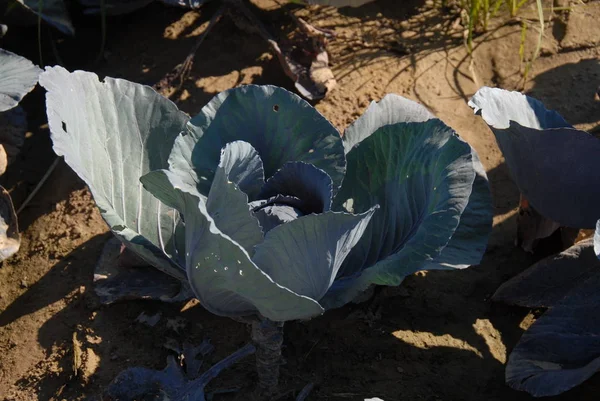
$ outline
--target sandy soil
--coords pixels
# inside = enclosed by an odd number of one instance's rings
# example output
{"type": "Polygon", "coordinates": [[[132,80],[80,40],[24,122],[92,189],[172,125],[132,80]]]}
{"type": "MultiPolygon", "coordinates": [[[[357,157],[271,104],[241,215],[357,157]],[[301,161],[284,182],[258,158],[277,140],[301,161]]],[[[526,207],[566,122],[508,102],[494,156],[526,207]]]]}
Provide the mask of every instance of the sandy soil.
{"type": "MultiPolygon", "coordinates": [[[[523,67],[519,57],[521,21],[498,26],[477,38],[472,59],[463,45],[463,31],[458,14],[416,1],[382,0],[359,9],[281,8],[276,1],[253,0],[262,10],[262,18],[273,28],[292,24],[286,10],[291,9],[317,26],[334,29],[339,37],[330,44],[332,67],[339,84],[335,90],[315,106],[341,130],[363,113],[370,102],[393,92],[424,103],[477,149],[489,175],[494,198],[495,226],[482,264],[463,271],[422,273],[409,278],[402,287],[385,289],[381,307],[373,311],[368,304],[350,305],[307,323],[287,323],[282,374],[283,387],[298,391],[308,380],[318,384],[308,400],[361,400],[374,396],[387,400],[531,400],[530,396],[510,390],[503,382],[507,355],[536,316],[528,310],[492,304],[489,298],[500,284],[528,266],[536,259],[513,246],[518,194],[491,133],[465,102],[483,84],[521,90],[523,67]]],[[[83,183],[62,161],[42,190],[20,216],[23,240],[20,252],[0,267],[0,400],[78,400],[97,393],[120,371],[131,366],[163,367],[169,351],[163,345],[171,340],[197,342],[209,336],[217,349],[209,362],[214,362],[243,345],[249,338],[245,325],[211,315],[195,303],[166,305],[156,302],[130,302],[98,309],[91,286],[93,267],[110,235],[83,183]],[[162,316],[153,328],[135,321],[141,313],[162,316]],[[81,350],[81,362],[74,366],[74,349],[81,350]]],[[[93,64],[100,45],[99,22],[90,17],[76,19],[77,38],[57,40],[57,52],[68,69],[80,68],[153,85],[182,60],[217,8],[213,3],[196,13],[153,4],[137,13],[109,19],[106,51],[101,62],[93,64]]],[[[600,121],[600,103],[593,99],[599,83],[600,3],[575,3],[572,12],[556,15],[545,33],[542,50],[524,88],[580,128],[593,129],[600,121]]],[[[261,37],[242,32],[226,17],[201,46],[201,55],[183,89],[173,97],[182,109],[193,115],[217,92],[245,83],[273,84],[293,89],[261,37]]],[[[18,161],[10,167],[0,183],[10,189],[17,207],[34,187],[53,160],[43,105],[43,91],[39,88],[23,102],[30,119],[30,132],[18,161]]],[[[14,29],[5,39],[3,46],[38,61],[36,29],[14,29]]],[[[212,384],[212,388],[251,384],[255,377],[251,359],[227,371],[212,384]]],[[[600,375],[555,400],[597,400],[600,389],[600,375]]],[[[531,18],[524,53],[532,53],[537,35],[533,12],[527,10],[522,16],[531,18]]],[[[44,62],[56,63],[48,31],[43,38],[44,62]]]]}

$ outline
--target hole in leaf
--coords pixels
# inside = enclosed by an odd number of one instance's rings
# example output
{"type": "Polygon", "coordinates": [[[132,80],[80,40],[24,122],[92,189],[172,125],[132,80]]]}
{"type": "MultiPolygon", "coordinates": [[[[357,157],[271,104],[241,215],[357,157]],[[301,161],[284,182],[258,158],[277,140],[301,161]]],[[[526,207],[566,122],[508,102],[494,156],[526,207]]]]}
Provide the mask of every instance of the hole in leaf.
{"type": "Polygon", "coordinates": [[[279,105],[275,104],[273,107],[273,111],[276,112],[280,111],[279,110],[279,105]]]}

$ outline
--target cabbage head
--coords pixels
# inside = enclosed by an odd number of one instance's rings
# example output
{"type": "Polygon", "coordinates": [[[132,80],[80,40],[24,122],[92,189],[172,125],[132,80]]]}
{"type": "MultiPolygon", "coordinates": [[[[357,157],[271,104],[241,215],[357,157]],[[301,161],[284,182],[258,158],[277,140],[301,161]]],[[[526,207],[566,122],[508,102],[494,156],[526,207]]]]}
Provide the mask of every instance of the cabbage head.
{"type": "Polygon", "coordinates": [[[461,269],[479,263],[486,247],[492,215],[487,178],[475,151],[445,124],[420,105],[392,94],[374,104],[341,136],[334,126],[306,101],[286,90],[273,86],[243,86],[219,93],[192,119],[149,87],[107,77],[102,83],[95,74],[52,67],[41,75],[40,84],[47,89],[47,110],[54,148],[88,185],[106,222],[123,242],[152,265],[173,276],[188,281],[202,305],[214,314],[231,317],[260,315],[276,322],[311,318],[351,301],[373,285],[399,285],[405,277],[422,269],[461,269]]]}

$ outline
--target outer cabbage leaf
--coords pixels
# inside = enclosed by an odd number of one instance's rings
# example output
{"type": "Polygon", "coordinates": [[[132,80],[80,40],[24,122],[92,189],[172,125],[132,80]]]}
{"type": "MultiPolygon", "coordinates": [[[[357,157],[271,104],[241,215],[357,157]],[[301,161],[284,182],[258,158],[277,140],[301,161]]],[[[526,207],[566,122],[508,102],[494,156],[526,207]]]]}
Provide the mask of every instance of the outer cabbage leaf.
{"type": "Polygon", "coordinates": [[[373,101],[363,115],[362,115],[351,125],[344,131],[343,141],[345,153],[348,153],[363,140],[367,138],[380,128],[384,126],[400,123],[417,122],[424,122],[436,117],[426,108],[418,103],[395,94],[387,94],[381,101],[377,102],[373,101]]]}
{"type": "Polygon", "coordinates": [[[327,173],[333,181],[334,192],[340,186],[344,177],[346,163],[344,155],[342,141],[338,131],[318,112],[299,96],[278,87],[247,85],[222,92],[213,98],[188,124],[186,133],[177,138],[170,160],[170,170],[189,177],[186,182],[195,182],[201,194],[206,197],[218,163],[220,151],[227,143],[240,140],[250,143],[258,152],[264,164],[265,177],[269,178],[287,162],[300,161],[314,165],[327,173]]]}
{"type": "MultiPolygon", "coordinates": [[[[471,149],[473,161],[473,165],[476,175],[468,205],[461,216],[460,223],[454,235],[439,257],[426,265],[425,270],[452,268],[465,268],[479,263],[486,249],[489,235],[491,231],[493,215],[491,194],[486,173],[475,150],[471,149]]],[[[372,102],[367,111],[346,130],[343,139],[346,153],[350,152],[360,142],[371,135],[378,129],[386,125],[414,122],[423,122],[436,118],[427,108],[413,101],[394,94],[388,94],[379,102],[372,102]]]]}
{"type": "Polygon", "coordinates": [[[525,272],[503,285],[494,296],[494,300],[500,300],[526,306],[550,306],[549,310],[528,329],[510,355],[506,370],[506,383],[518,390],[526,391],[536,397],[557,395],[578,385],[600,370],[600,322],[595,318],[600,301],[600,263],[594,249],[597,245],[600,232],[600,220],[594,238],[584,240],[558,255],[544,259],[525,272]]]}
{"type": "Polygon", "coordinates": [[[193,290],[203,306],[213,313],[224,316],[235,316],[248,315],[257,312],[274,321],[283,321],[313,317],[321,314],[324,310],[315,300],[298,294],[274,282],[272,278],[257,267],[250,259],[250,255],[230,237],[220,231],[206,209],[202,196],[195,186],[185,182],[175,173],[164,169],[146,174],[141,180],[146,188],[164,203],[178,209],[186,221],[186,265],[188,277],[193,290]]]}
{"type": "Polygon", "coordinates": [[[515,92],[509,92],[499,89],[483,88],[470,100],[469,105],[479,112],[493,131],[513,178],[521,193],[541,215],[564,226],[579,228],[593,228],[600,217],[600,176],[595,168],[600,150],[600,140],[585,132],[571,128],[558,113],[546,110],[540,102],[515,92]]]}
{"type": "MultiPolygon", "coordinates": [[[[162,397],[171,400],[180,400],[183,398],[177,398],[182,389],[186,389],[186,385],[189,381],[179,364],[172,355],[168,355],[167,366],[162,370],[156,370],[140,367],[129,368],[119,373],[106,389],[105,394],[109,399],[128,399],[133,400],[147,398],[157,398],[162,397]]],[[[189,396],[191,394],[183,394],[189,396]]]]}
{"type": "Polygon", "coordinates": [[[16,1],[37,15],[41,16],[42,19],[61,31],[62,32],[73,36],[75,32],[69,16],[67,10],[64,0],[18,0],[16,1]]]}
{"type": "Polygon", "coordinates": [[[322,214],[314,214],[302,217],[272,229],[267,235],[264,242],[257,246],[253,261],[259,266],[277,282],[299,294],[318,300],[323,297],[333,282],[341,265],[351,250],[361,238],[376,208],[372,208],[364,213],[357,215],[340,212],[326,212],[322,214]]]}
{"type": "Polygon", "coordinates": [[[475,150],[471,149],[472,153],[473,167],[476,173],[468,203],[460,218],[460,222],[454,234],[440,255],[431,262],[424,266],[422,270],[440,270],[456,268],[460,269],[479,264],[487,248],[489,234],[491,233],[493,220],[492,198],[486,173],[475,150]]]}
{"type": "Polygon", "coordinates": [[[179,220],[176,211],[165,206],[142,188],[138,178],[150,171],[167,167],[168,154],[178,132],[184,128],[188,117],[177,109],[175,104],[156,93],[152,88],[118,79],[106,78],[102,84],[95,74],[79,71],[71,73],[60,67],[52,67],[40,75],[40,84],[48,91],[46,98],[48,119],[55,150],[88,185],[105,220],[116,235],[131,249],[152,265],[177,278],[185,280],[185,273],[167,256],[176,254],[174,235],[179,220]]]}
{"type": "Polygon", "coordinates": [[[492,300],[531,308],[550,307],[556,304],[583,282],[600,271],[600,262],[594,252],[593,239],[586,239],[558,254],[542,259],[526,270],[503,284],[493,296],[492,300]]]}
{"type": "Polygon", "coordinates": [[[22,57],[0,48],[0,113],[13,108],[20,102],[22,98],[34,88],[38,80],[41,70],[30,61],[22,57]]]}
{"type": "Polygon", "coordinates": [[[596,318],[600,299],[600,271],[572,290],[569,295],[549,310],[528,329],[510,355],[506,370],[506,382],[514,389],[525,391],[537,397],[557,395],[578,385],[600,370],[600,320],[596,318]]]}
{"type": "Polygon", "coordinates": [[[209,368],[199,375],[199,370],[203,366],[207,356],[212,353],[214,348],[208,340],[204,340],[200,345],[194,346],[188,343],[183,343],[183,349],[176,348],[177,354],[186,361],[185,370],[180,363],[180,359],[176,360],[172,354],[167,357],[167,366],[161,371],[139,367],[129,368],[122,372],[108,385],[100,398],[115,400],[152,400],[187,401],[191,400],[202,401],[211,400],[214,393],[205,394],[205,388],[222,370],[231,366],[239,360],[255,352],[256,348],[253,344],[248,344],[209,368]]]}
{"type": "Polygon", "coordinates": [[[436,261],[448,245],[456,231],[471,196],[476,175],[473,165],[473,154],[470,146],[439,120],[429,120],[422,123],[403,123],[384,126],[362,141],[348,153],[347,177],[334,203],[334,209],[344,206],[357,213],[363,212],[375,204],[381,205],[381,209],[375,214],[363,237],[353,250],[340,270],[339,278],[323,301],[327,308],[339,306],[351,300],[372,284],[389,285],[398,285],[406,276],[424,268],[429,263],[436,261]]]}
{"type": "Polygon", "coordinates": [[[512,121],[522,126],[540,130],[556,128],[573,128],[559,113],[545,108],[542,102],[515,91],[509,91],[497,88],[482,87],[472,98],[467,104],[474,109],[475,113],[480,113],[486,123],[496,129],[508,129],[512,121]]]}
{"type": "Polygon", "coordinates": [[[159,300],[165,302],[179,302],[186,301],[192,298],[193,294],[190,288],[177,279],[166,275],[159,270],[151,266],[138,265],[130,266],[123,262],[121,253],[122,243],[118,238],[114,237],[107,241],[94,270],[94,291],[100,303],[106,305],[122,301],[143,299],[148,300],[159,300]]]}

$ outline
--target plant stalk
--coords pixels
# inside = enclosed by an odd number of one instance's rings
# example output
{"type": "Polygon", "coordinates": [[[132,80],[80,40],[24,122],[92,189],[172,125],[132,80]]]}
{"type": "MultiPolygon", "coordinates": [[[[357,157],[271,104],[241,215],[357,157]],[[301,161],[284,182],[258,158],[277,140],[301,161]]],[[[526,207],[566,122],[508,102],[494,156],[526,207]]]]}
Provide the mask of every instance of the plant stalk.
{"type": "Polygon", "coordinates": [[[280,367],[282,359],[281,354],[283,339],[283,322],[276,322],[266,319],[253,322],[251,336],[256,349],[256,364],[258,376],[258,390],[263,394],[270,395],[275,393],[279,383],[279,379],[280,367]]]}

